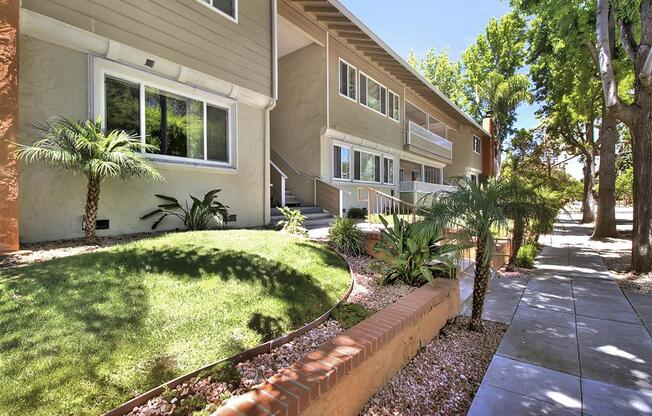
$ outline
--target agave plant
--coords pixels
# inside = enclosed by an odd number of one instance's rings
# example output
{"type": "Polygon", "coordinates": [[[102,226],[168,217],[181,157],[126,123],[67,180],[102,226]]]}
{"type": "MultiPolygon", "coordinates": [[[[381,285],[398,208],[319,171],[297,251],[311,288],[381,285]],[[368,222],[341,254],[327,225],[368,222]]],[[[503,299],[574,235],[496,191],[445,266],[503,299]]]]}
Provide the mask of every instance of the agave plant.
{"type": "Polygon", "coordinates": [[[96,121],[90,120],[80,122],[65,118],[61,118],[35,127],[41,132],[40,139],[31,145],[18,144],[17,153],[18,157],[29,162],[43,161],[52,166],[84,174],[88,181],[84,224],[86,243],[93,243],[96,239],[96,218],[99,205],[101,183],[107,178],[119,178],[125,180],[135,177],[141,177],[156,181],[163,180],[162,176],[151,166],[143,156],[143,151],[155,151],[156,147],[142,143],[139,137],[123,131],[112,131],[107,133],[102,127],[102,121],[99,116],[96,121]]]}
{"type": "Polygon", "coordinates": [[[428,282],[432,283],[437,275],[449,275],[458,263],[459,254],[463,248],[461,245],[444,238],[443,229],[431,228],[429,233],[417,233],[415,226],[400,218],[394,213],[393,226],[390,227],[387,220],[381,216],[380,220],[383,224],[385,230],[381,230],[382,239],[376,247],[377,250],[385,254],[391,259],[391,263],[386,274],[381,279],[381,284],[389,284],[400,281],[413,286],[419,286],[428,282]]]}
{"type": "Polygon", "coordinates": [[[205,230],[211,229],[227,223],[229,215],[228,207],[217,201],[217,195],[221,190],[216,189],[207,192],[202,200],[190,195],[193,204],[189,206],[187,200],[184,207],[176,198],[164,195],[157,194],[156,196],[166,202],[158,205],[158,208],[141,217],[142,220],[161,214],[152,226],[152,230],[156,229],[164,219],[170,216],[180,219],[183,223],[186,229],[190,231],[205,230]]]}

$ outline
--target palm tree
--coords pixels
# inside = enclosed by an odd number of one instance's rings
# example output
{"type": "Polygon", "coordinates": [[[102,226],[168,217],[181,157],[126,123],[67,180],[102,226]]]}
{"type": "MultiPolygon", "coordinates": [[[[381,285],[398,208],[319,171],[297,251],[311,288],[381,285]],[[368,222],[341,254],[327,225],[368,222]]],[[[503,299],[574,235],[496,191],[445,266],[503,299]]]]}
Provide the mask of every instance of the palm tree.
{"type": "Polygon", "coordinates": [[[507,268],[513,270],[518,252],[522,246],[525,240],[527,229],[532,230],[536,224],[537,230],[540,228],[546,229],[547,225],[554,223],[557,214],[562,207],[551,199],[547,198],[540,192],[515,175],[512,175],[504,180],[504,193],[502,199],[499,203],[507,218],[512,221],[512,240],[510,256],[507,268]]]}
{"type": "Polygon", "coordinates": [[[469,328],[475,331],[482,331],[482,312],[490,277],[490,264],[494,248],[493,229],[507,226],[507,218],[501,204],[507,194],[505,183],[494,178],[489,179],[481,184],[476,184],[465,178],[457,178],[455,183],[459,186],[458,190],[437,193],[432,195],[433,201],[431,206],[425,208],[424,221],[420,224],[421,232],[431,232],[432,229],[444,226],[459,230],[465,230],[459,233],[468,233],[467,238],[475,240],[476,256],[476,263],[474,284],[472,313],[469,328]]]}
{"type": "Polygon", "coordinates": [[[515,112],[518,106],[523,103],[530,103],[533,98],[530,89],[531,84],[527,76],[523,74],[518,73],[508,77],[495,71],[491,71],[485,76],[480,84],[476,88],[476,105],[478,109],[488,109],[485,114],[481,114],[481,116],[490,116],[493,122],[494,127],[494,131],[489,133],[493,133],[495,138],[494,145],[494,165],[496,174],[500,173],[499,165],[501,159],[502,145],[513,123],[515,112]]]}
{"type": "Polygon", "coordinates": [[[101,118],[80,122],[65,118],[60,118],[35,127],[41,132],[41,137],[32,145],[18,145],[17,153],[19,158],[29,162],[43,161],[55,167],[71,170],[76,173],[82,173],[88,178],[87,195],[85,209],[85,241],[90,244],[96,242],[96,216],[98,210],[101,184],[106,177],[126,180],[135,177],[141,177],[152,180],[163,180],[162,176],[142,156],[141,151],[156,149],[141,142],[139,137],[123,131],[114,131],[106,133],[102,127],[101,118]]]}

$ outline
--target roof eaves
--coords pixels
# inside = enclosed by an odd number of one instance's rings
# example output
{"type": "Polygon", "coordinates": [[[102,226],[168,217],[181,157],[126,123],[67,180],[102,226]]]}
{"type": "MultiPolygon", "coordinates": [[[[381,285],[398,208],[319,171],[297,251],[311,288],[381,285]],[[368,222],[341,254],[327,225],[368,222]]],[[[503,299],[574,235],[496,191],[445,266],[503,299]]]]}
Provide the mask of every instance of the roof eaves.
{"type": "Polygon", "coordinates": [[[338,0],[328,0],[329,3],[336,8],[361,30],[380,46],[407,70],[435,93],[439,97],[471,124],[485,134],[491,136],[489,132],[484,129],[480,124],[460,108],[430,82],[421,74],[412,67],[379,37],[338,0]]]}

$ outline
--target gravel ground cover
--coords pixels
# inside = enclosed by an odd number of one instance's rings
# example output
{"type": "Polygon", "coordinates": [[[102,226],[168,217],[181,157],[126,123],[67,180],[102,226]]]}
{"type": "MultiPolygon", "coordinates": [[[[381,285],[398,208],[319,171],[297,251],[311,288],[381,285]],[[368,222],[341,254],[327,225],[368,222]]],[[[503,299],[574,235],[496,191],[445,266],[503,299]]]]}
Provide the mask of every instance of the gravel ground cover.
{"type": "Polygon", "coordinates": [[[497,271],[497,277],[501,278],[516,279],[527,279],[532,272],[532,270],[528,269],[515,267],[512,271],[507,271],[505,266],[497,271]]]}
{"type": "Polygon", "coordinates": [[[619,240],[610,245],[606,245],[598,250],[607,267],[613,275],[617,283],[623,288],[628,289],[645,294],[652,294],[652,273],[642,274],[635,274],[630,272],[631,262],[631,241],[627,240],[624,244],[619,240]]]}
{"type": "Polygon", "coordinates": [[[432,341],[397,374],[375,395],[370,400],[361,412],[360,416],[396,416],[465,415],[470,407],[471,403],[492,358],[506,330],[507,324],[485,321],[485,329],[482,333],[467,331],[468,318],[459,316],[445,326],[437,337],[432,341]]]}
{"type": "MultiPolygon", "coordinates": [[[[161,396],[152,399],[144,405],[132,410],[127,416],[178,416],[195,415],[194,411],[202,411],[208,415],[231,397],[243,394],[284,368],[293,364],[325,342],[333,338],[345,330],[336,321],[331,319],[318,327],[266,354],[262,354],[250,360],[237,364],[236,368],[240,379],[232,383],[216,380],[211,376],[194,378],[161,396]],[[183,407],[185,403],[195,403],[194,407],[183,407]]],[[[383,286],[377,283],[385,268],[383,263],[366,256],[344,256],[351,267],[354,280],[354,288],[347,302],[360,304],[375,312],[383,309],[403,296],[412,292],[416,288],[401,284],[383,286]]]]}

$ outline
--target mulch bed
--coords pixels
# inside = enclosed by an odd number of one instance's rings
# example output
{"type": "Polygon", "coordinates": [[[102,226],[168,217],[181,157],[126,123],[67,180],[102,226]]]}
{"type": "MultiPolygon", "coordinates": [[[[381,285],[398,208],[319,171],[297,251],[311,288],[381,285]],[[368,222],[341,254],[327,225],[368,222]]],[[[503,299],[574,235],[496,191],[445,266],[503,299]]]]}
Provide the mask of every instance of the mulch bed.
{"type": "Polygon", "coordinates": [[[470,318],[459,316],[443,328],[438,336],[432,341],[380,390],[366,405],[360,415],[364,416],[431,415],[465,415],[469,409],[476,392],[507,328],[505,324],[485,321],[484,333],[473,332],[466,329],[470,318]]]}
{"type": "Polygon", "coordinates": [[[515,267],[513,270],[509,271],[504,267],[497,271],[497,278],[518,279],[527,279],[533,271],[529,269],[515,267]]]}
{"type": "MultiPolygon", "coordinates": [[[[127,416],[190,416],[195,411],[203,410],[209,414],[230,398],[245,393],[283,369],[297,362],[306,354],[318,348],[318,346],[335,337],[344,330],[337,321],[331,319],[305,334],[275,349],[271,353],[263,354],[236,365],[236,369],[241,377],[239,382],[231,383],[222,382],[209,377],[191,379],[164,395],[153,398],[144,405],[133,409],[127,416]],[[185,401],[195,401],[198,405],[195,409],[182,410],[185,401]]],[[[344,256],[351,267],[354,280],[354,288],[347,301],[360,304],[374,312],[381,310],[417,288],[401,284],[382,286],[378,281],[385,268],[384,264],[368,256],[344,256]]]]}

